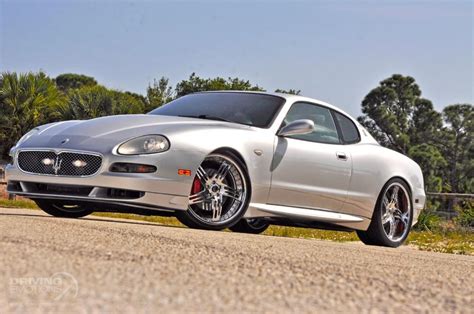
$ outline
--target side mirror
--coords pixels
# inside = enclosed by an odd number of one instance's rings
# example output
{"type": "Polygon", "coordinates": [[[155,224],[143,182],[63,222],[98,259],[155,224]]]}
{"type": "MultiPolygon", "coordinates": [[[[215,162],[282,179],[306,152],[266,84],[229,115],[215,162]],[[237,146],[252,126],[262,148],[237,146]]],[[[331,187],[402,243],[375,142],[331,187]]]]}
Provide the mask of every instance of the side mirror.
{"type": "Polygon", "coordinates": [[[312,120],[306,119],[299,119],[301,120],[296,120],[281,128],[277,135],[280,136],[287,136],[292,135],[307,134],[313,132],[315,128],[314,122],[312,120]]]}

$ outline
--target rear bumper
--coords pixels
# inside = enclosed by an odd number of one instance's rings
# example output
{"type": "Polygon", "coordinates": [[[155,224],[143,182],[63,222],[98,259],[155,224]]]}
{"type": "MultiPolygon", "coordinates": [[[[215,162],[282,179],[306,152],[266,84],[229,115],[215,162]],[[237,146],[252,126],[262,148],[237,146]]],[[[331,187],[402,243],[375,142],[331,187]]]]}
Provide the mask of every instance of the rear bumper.
{"type": "Polygon", "coordinates": [[[5,172],[8,184],[6,189],[9,193],[35,199],[54,199],[103,204],[119,205],[149,209],[166,210],[172,211],[177,210],[186,210],[188,206],[188,196],[170,192],[187,190],[188,182],[172,180],[160,177],[155,174],[128,174],[103,172],[90,177],[65,177],[30,174],[23,172],[14,165],[7,165],[5,172]]]}

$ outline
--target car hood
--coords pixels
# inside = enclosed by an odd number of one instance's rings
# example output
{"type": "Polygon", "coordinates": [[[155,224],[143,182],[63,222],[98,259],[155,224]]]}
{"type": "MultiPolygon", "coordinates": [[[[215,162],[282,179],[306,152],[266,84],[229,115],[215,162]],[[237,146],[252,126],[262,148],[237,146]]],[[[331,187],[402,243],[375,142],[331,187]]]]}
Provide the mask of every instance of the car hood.
{"type": "Polygon", "coordinates": [[[18,146],[22,149],[33,148],[74,149],[91,151],[108,152],[118,144],[129,139],[139,136],[151,134],[161,134],[165,136],[194,129],[206,129],[213,130],[217,128],[226,128],[249,129],[249,126],[219,121],[170,116],[148,115],[124,115],[110,116],[87,120],[81,120],[67,121],[50,124],[39,127],[39,131],[18,146]]]}

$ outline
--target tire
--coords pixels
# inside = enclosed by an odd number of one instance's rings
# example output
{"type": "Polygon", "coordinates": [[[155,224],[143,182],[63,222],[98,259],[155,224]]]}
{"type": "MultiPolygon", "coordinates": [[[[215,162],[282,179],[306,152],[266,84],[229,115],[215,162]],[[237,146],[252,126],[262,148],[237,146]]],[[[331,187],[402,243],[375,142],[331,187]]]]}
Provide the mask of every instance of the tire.
{"type": "Polygon", "coordinates": [[[270,224],[265,221],[261,219],[255,218],[251,219],[241,219],[238,223],[231,227],[229,229],[234,232],[245,233],[255,234],[259,234],[263,232],[268,228],[270,224]]]}
{"type": "Polygon", "coordinates": [[[94,211],[87,209],[80,205],[71,204],[67,202],[52,200],[42,200],[36,199],[38,200],[34,200],[39,207],[45,212],[52,216],[58,217],[69,218],[78,218],[86,216],[94,211]]]}
{"type": "Polygon", "coordinates": [[[178,212],[176,216],[179,221],[190,228],[196,228],[210,230],[220,230],[231,227],[238,223],[247,210],[250,198],[250,180],[246,169],[240,160],[231,154],[213,153],[206,157],[196,172],[193,182],[189,197],[190,203],[187,210],[178,212]]]}
{"type": "Polygon", "coordinates": [[[357,234],[359,238],[364,244],[391,247],[399,247],[406,239],[410,231],[413,217],[413,205],[410,190],[406,183],[402,179],[394,178],[387,182],[380,194],[377,201],[369,228],[365,231],[358,230],[357,234]]]}

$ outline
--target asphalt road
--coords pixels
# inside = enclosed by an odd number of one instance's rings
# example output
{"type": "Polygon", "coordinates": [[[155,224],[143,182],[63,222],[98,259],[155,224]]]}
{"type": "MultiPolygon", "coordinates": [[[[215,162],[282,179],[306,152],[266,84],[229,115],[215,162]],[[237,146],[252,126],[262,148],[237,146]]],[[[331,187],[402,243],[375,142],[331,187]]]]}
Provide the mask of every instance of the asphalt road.
{"type": "Polygon", "coordinates": [[[417,312],[421,311],[474,313],[474,257],[423,252],[407,247],[396,249],[368,247],[358,243],[337,243],[314,240],[238,234],[227,232],[212,232],[133,221],[92,217],[83,219],[64,219],[49,217],[39,211],[0,208],[0,312],[117,312],[195,311],[264,312],[417,312]]]}

